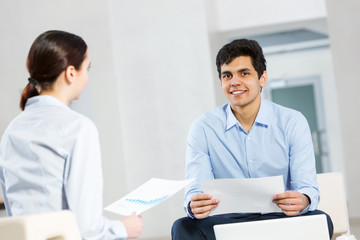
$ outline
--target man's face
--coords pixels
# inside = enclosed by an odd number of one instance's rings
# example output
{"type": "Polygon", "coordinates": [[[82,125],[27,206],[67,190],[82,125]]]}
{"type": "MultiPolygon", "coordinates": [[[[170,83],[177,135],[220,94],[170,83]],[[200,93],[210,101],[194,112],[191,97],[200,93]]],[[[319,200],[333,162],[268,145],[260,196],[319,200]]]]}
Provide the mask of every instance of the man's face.
{"type": "Polygon", "coordinates": [[[232,109],[238,108],[242,109],[248,106],[254,106],[258,107],[256,103],[260,104],[260,96],[261,88],[265,85],[267,80],[267,75],[265,70],[263,74],[259,80],[258,74],[252,64],[251,57],[249,56],[241,56],[234,59],[228,64],[223,64],[221,67],[221,74],[220,78],[221,82],[221,86],[225,94],[231,105],[232,109]]]}

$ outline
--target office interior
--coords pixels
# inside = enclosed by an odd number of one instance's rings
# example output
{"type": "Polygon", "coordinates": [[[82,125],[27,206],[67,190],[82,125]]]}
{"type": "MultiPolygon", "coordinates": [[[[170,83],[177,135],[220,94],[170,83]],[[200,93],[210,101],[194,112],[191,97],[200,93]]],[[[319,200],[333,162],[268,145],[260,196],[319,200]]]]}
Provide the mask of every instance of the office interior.
{"type": "MultiPolygon", "coordinates": [[[[124,0],[84,1],[59,0],[1,1],[0,11],[0,36],[1,101],[0,134],[2,134],[10,121],[21,111],[18,106],[21,92],[27,83],[28,74],[25,65],[26,56],[33,40],[42,32],[52,29],[66,30],[82,36],[89,46],[92,65],[90,72],[90,81],[80,99],[70,104],[71,108],[91,118],[98,127],[101,146],[104,178],[104,206],[108,205],[153,177],[178,180],[184,177],[186,139],[189,127],[193,120],[204,112],[226,102],[221,89],[215,65],[215,57],[219,48],[231,40],[238,38],[252,38],[258,40],[263,47],[267,61],[269,80],[262,93],[263,97],[300,110],[308,119],[313,135],[318,172],[342,172],[345,178],[351,233],[360,238],[360,189],[357,185],[360,180],[360,163],[357,150],[360,132],[360,109],[357,105],[360,85],[358,77],[360,46],[360,24],[357,14],[360,10],[360,2],[356,0],[289,0],[254,0],[250,1],[236,0],[124,0]]],[[[181,191],[168,200],[142,214],[145,225],[140,239],[169,239],[171,226],[174,220],[185,215],[182,205],[184,193],[181,191]]],[[[116,214],[104,213],[111,218],[120,218],[116,214]]]]}

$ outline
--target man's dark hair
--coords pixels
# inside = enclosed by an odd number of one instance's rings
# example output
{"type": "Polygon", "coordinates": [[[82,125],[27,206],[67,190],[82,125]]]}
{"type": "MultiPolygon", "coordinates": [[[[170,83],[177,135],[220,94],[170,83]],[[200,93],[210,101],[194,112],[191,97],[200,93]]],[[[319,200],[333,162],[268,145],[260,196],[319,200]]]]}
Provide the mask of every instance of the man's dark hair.
{"type": "Polygon", "coordinates": [[[219,51],[216,58],[216,64],[218,73],[220,79],[221,75],[221,65],[230,63],[234,59],[240,56],[251,56],[252,64],[258,74],[259,79],[263,74],[266,69],[266,61],[261,47],[256,40],[242,39],[237,39],[223,46],[219,51]]]}

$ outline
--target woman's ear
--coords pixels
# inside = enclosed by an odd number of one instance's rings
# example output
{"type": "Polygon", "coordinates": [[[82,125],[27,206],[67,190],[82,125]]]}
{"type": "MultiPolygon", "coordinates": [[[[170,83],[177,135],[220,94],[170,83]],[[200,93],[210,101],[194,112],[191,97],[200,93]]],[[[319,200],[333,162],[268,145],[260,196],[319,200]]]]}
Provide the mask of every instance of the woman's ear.
{"type": "Polygon", "coordinates": [[[68,84],[72,84],[75,80],[75,79],[77,76],[77,71],[74,66],[71,65],[67,67],[65,71],[65,79],[68,84]]]}

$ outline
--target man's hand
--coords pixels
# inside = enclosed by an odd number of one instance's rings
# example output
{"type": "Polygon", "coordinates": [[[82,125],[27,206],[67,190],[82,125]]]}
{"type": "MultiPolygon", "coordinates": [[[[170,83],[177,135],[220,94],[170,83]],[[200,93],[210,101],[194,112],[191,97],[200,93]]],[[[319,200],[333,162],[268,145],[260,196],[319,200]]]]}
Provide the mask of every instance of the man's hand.
{"type": "Polygon", "coordinates": [[[278,207],[283,211],[285,215],[290,216],[294,216],[298,215],[301,211],[305,210],[309,204],[309,200],[307,196],[303,194],[296,191],[286,191],[286,192],[274,195],[273,198],[273,203],[277,204],[278,207]]]}
{"type": "Polygon", "coordinates": [[[206,217],[210,214],[211,210],[217,207],[220,200],[218,199],[212,199],[212,196],[208,194],[196,194],[191,197],[191,200],[190,205],[191,211],[196,219],[202,219],[206,217]]]}

